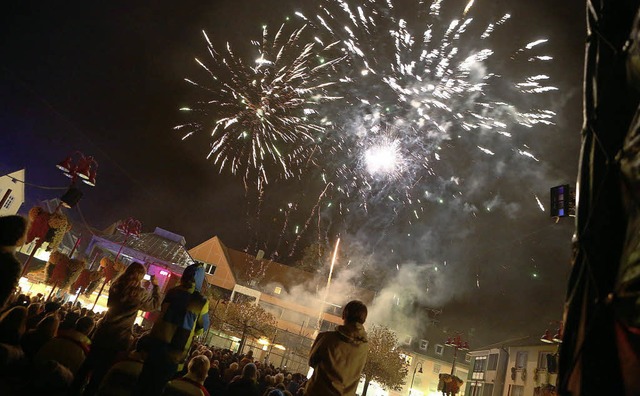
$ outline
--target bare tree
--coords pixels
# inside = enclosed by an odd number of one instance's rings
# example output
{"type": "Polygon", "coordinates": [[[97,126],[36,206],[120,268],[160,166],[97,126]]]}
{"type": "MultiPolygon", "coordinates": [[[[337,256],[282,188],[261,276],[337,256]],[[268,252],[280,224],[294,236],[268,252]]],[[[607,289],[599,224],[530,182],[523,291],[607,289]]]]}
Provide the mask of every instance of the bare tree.
{"type": "Polygon", "coordinates": [[[213,305],[212,314],[214,321],[214,325],[219,329],[224,331],[228,330],[236,334],[241,338],[239,350],[241,352],[245,345],[248,337],[257,338],[264,337],[269,337],[274,333],[277,323],[276,318],[271,314],[266,311],[255,302],[218,302],[213,305]]]}

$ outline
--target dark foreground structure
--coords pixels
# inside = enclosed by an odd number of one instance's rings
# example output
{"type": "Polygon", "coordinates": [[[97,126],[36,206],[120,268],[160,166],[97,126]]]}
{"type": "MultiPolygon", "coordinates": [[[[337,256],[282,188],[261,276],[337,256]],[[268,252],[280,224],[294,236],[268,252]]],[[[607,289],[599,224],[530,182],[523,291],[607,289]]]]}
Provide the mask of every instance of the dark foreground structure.
{"type": "Polygon", "coordinates": [[[640,350],[640,112],[638,108],[640,88],[640,21],[637,16],[640,6],[640,0],[587,0],[588,35],[586,49],[584,96],[584,120],[578,186],[577,212],[573,264],[565,305],[565,332],[560,355],[559,390],[561,395],[640,395],[640,366],[638,358],[640,350]]]}

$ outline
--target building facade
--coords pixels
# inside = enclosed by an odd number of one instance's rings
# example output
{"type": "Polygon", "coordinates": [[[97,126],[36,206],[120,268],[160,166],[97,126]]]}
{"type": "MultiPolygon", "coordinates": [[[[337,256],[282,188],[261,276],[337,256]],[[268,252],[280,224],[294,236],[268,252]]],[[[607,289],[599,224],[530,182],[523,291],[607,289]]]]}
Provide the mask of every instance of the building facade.
{"type": "Polygon", "coordinates": [[[557,345],[547,344],[532,338],[528,337],[521,340],[504,344],[504,345],[471,352],[471,369],[467,379],[466,392],[467,396],[540,396],[554,394],[557,375],[557,345]]]}
{"type": "MultiPolygon", "coordinates": [[[[446,346],[446,341],[450,336],[437,326],[429,326],[420,337],[410,337],[406,336],[400,340],[409,358],[409,370],[405,385],[400,392],[389,392],[389,396],[409,395],[416,396],[439,396],[443,393],[438,389],[441,374],[452,374],[466,382],[468,377],[470,358],[468,351],[459,350],[454,347],[446,346]]],[[[465,395],[464,383],[460,390],[459,396],[465,395]]]]}
{"type": "MultiPolygon", "coordinates": [[[[327,294],[326,301],[321,297],[328,281],[308,272],[256,256],[228,248],[218,237],[214,237],[189,250],[191,257],[205,266],[206,278],[211,290],[210,294],[219,299],[233,301],[252,301],[274,316],[277,322],[277,332],[272,340],[250,340],[244,348],[262,351],[256,355],[260,359],[267,359],[276,366],[285,366],[295,371],[306,372],[309,350],[319,331],[331,330],[342,324],[341,313],[343,303],[352,299],[359,299],[368,304],[373,300],[373,293],[365,290],[354,288],[352,293],[348,295],[327,294]]],[[[212,334],[209,342],[218,346],[235,349],[238,340],[233,337],[226,338],[222,335],[212,334]]]]}
{"type": "Polygon", "coordinates": [[[24,186],[25,176],[25,170],[23,169],[1,176],[0,177],[0,216],[14,215],[17,214],[25,199],[25,190],[24,186]]]}

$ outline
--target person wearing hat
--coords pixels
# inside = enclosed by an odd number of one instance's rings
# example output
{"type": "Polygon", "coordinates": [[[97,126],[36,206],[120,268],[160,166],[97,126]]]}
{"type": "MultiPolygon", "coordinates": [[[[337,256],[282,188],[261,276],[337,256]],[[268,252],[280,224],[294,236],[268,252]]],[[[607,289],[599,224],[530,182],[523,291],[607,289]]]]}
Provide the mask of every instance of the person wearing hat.
{"type": "Polygon", "coordinates": [[[178,371],[182,369],[195,335],[201,334],[209,325],[209,312],[208,300],[200,293],[204,282],[205,274],[202,264],[194,264],[185,268],[179,285],[169,290],[163,301],[160,315],[150,331],[151,344],[148,355],[139,378],[136,395],[159,395],[167,383],[178,371]]]}

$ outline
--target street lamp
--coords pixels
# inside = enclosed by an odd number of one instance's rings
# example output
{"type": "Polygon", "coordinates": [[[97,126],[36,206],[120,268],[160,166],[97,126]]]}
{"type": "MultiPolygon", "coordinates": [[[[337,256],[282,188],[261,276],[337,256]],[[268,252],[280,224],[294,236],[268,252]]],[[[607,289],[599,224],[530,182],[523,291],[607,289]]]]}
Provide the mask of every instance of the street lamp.
{"type": "Polygon", "coordinates": [[[78,178],[88,185],[95,186],[97,173],[98,164],[92,156],[85,156],[81,151],[75,151],[56,166],[59,169],[64,172],[64,175],[72,179],[72,184],[78,178]],[[78,158],[74,161],[74,157],[78,158]]]}
{"type": "Polygon", "coordinates": [[[469,350],[469,345],[467,341],[462,341],[462,340],[459,334],[452,338],[448,338],[446,342],[445,341],[445,346],[454,347],[454,353],[451,371],[450,375],[454,376],[457,354],[457,350],[465,351],[469,350]]]}
{"type": "Polygon", "coordinates": [[[414,370],[410,387],[409,391],[409,395],[411,395],[413,387],[414,380],[415,378],[416,372],[420,373],[424,373],[423,372],[422,362],[418,362],[415,367],[414,370]]]}
{"type": "MultiPolygon", "coordinates": [[[[82,179],[85,183],[91,186],[95,186],[96,182],[96,171],[98,164],[93,157],[85,155],[79,151],[75,151],[61,162],[55,166],[64,173],[64,175],[72,179],[70,186],[67,190],[60,198],[60,203],[54,212],[58,212],[61,206],[68,208],[75,206],[83,196],[82,191],[76,187],[75,182],[78,178],[82,179]],[[78,158],[74,161],[74,157],[78,158]]],[[[31,261],[36,252],[44,242],[46,232],[42,235],[38,235],[35,245],[23,266],[21,276],[25,276],[31,261]]],[[[77,247],[77,243],[71,253],[71,256],[77,247]]]]}
{"type": "Polygon", "coordinates": [[[563,323],[560,321],[553,321],[549,323],[552,324],[558,324],[559,326],[556,331],[556,332],[552,337],[550,330],[546,329],[544,334],[541,336],[540,341],[551,344],[556,343],[562,343],[563,333],[563,323]]]}
{"type": "Polygon", "coordinates": [[[61,204],[66,207],[70,208],[76,205],[82,197],[83,193],[76,186],[76,181],[79,179],[89,186],[95,186],[96,182],[97,170],[98,164],[92,156],[86,156],[79,151],[75,151],[56,166],[60,170],[68,177],[72,180],[69,188],[61,198],[61,204]],[[75,156],[77,159],[73,160],[75,156]]]}

